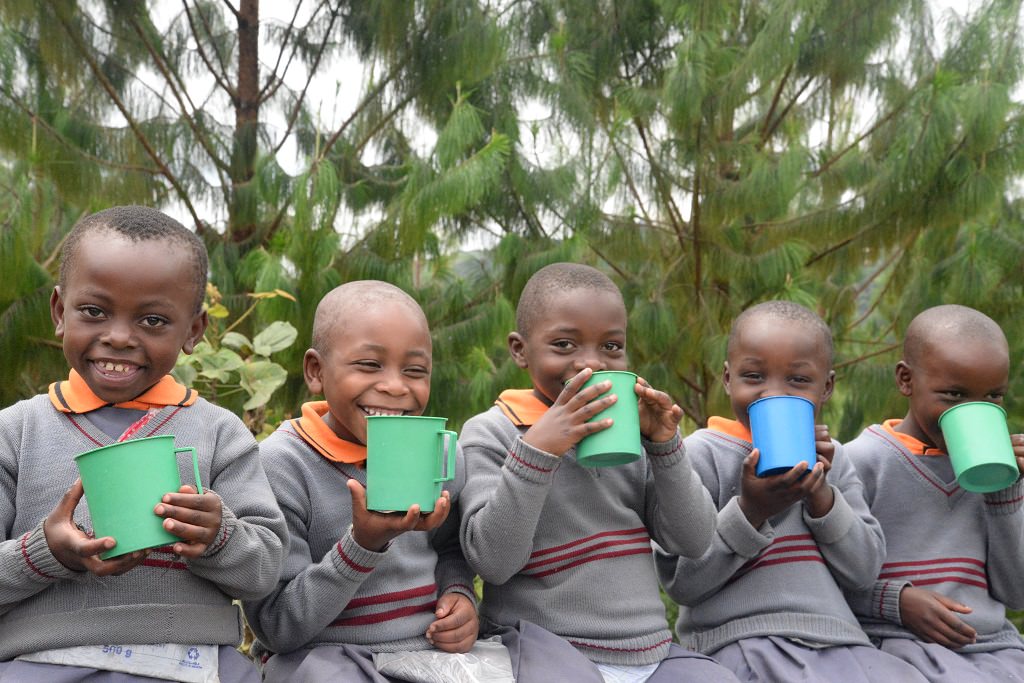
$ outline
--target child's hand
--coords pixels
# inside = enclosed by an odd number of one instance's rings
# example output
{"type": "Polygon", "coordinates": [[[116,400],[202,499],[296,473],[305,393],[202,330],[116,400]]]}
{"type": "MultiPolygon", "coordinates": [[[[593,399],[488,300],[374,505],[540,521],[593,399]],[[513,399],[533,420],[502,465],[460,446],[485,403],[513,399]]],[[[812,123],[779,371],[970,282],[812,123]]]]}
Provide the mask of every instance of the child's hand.
{"type": "Polygon", "coordinates": [[[73,513],[84,494],[84,489],[79,478],[64,495],[55,508],[44,521],[44,534],[51,552],[62,565],[73,571],[88,571],[98,576],[117,575],[123,574],[141,563],[149,554],[145,551],[137,551],[106,560],[99,559],[98,554],[109,550],[115,546],[115,539],[109,536],[97,539],[88,535],[77,526],[73,519],[73,513]]]}
{"type": "Polygon", "coordinates": [[[907,586],[900,593],[900,611],[903,625],[925,641],[936,643],[951,649],[958,649],[976,641],[976,630],[959,618],[956,613],[969,614],[972,609],[945,596],[928,590],[907,586]]]}
{"type": "Polygon", "coordinates": [[[196,558],[202,555],[210,544],[214,542],[222,522],[222,506],[220,498],[208,490],[201,495],[197,494],[195,487],[185,485],[180,488],[178,493],[169,493],[164,495],[161,502],[153,509],[157,515],[165,518],[163,528],[186,542],[174,542],[173,552],[187,558],[196,558]]]}
{"type": "Polygon", "coordinates": [[[827,514],[832,508],[834,501],[834,491],[827,483],[827,474],[831,468],[835,450],[835,446],[831,439],[827,425],[815,425],[815,444],[817,456],[817,462],[823,466],[823,475],[819,483],[809,491],[805,501],[811,517],[818,518],[827,514]]]}
{"type": "Polygon", "coordinates": [[[446,593],[439,598],[435,610],[436,620],[430,624],[425,635],[428,641],[437,648],[443,651],[453,653],[464,653],[470,650],[477,639],[479,628],[479,622],[476,608],[467,596],[457,593],[446,593]]]}
{"type": "Polygon", "coordinates": [[[352,499],[352,536],[358,545],[373,552],[381,552],[391,540],[408,531],[427,531],[437,528],[447,518],[450,508],[450,495],[448,491],[443,491],[435,503],[433,512],[424,515],[420,513],[420,506],[416,504],[410,506],[404,517],[394,513],[382,513],[368,510],[366,506],[366,489],[357,481],[351,478],[347,483],[352,499]]]}
{"type": "Polygon", "coordinates": [[[806,472],[808,464],[802,461],[784,474],[759,478],[756,473],[756,465],[760,455],[759,450],[755,448],[744,460],[739,505],[750,523],[757,530],[765,521],[788,508],[794,503],[810,496],[822,485],[825,479],[825,469],[823,464],[819,462],[815,464],[813,470],[806,472]]]}
{"type": "Polygon", "coordinates": [[[1013,434],[1011,437],[1011,441],[1013,448],[1014,455],[1020,472],[1024,473],[1024,434],[1013,434]]]}
{"type": "Polygon", "coordinates": [[[619,398],[614,394],[595,400],[599,396],[611,388],[611,381],[602,381],[581,391],[580,387],[592,376],[592,369],[586,368],[574,377],[567,383],[554,403],[536,423],[523,435],[523,441],[532,447],[560,457],[586,436],[611,427],[612,419],[606,418],[592,422],[587,422],[590,418],[612,405],[619,398]]]}
{"type": "Polygon", "coordinates": [[[650,441],[659,443],[671,440],[676,433],[678,426],[683,414],[682,410],[667,393],[654,389],[644,378],[638,378],[635,391],[640,400],[639,409],[640,433],[650,441]]]}

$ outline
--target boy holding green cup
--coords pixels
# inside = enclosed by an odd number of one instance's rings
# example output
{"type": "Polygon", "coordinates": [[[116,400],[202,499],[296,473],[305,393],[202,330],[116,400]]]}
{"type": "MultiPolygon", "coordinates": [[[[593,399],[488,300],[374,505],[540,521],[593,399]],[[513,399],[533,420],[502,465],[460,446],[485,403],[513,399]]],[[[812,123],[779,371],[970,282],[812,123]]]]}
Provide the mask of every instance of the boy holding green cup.
{"type": "Polygon", "coordinates": [[[538,270],[526,283],[517,305],[516,328],[507,339],[514,362],[529,373],[532,389],[503,391],[493,407],[465,423],[459,439],[466,454],[467,480],[461,496],[463,549],[485,584],[481,612],[486,631],[500,632],[530,621],[562,637],[586,658],[569,673],[555,668],[549,680],[596,681],[607,679],[666,681],[736,681],[711,659],[673,645],[651,560],[651,539],[682,554],[700,556],[714,532],[714,509],[692,469],[677,428],[683,412],[668,395],[631,376],[625,391],[610,392],[612,380],[588,383],[593,374],[628,370],[626,309],[620,290],[606,275],[589,266],[559,262],[538,270]],[[604,414],[609,405],[632,402],[643,441],[643,451],[630,458],[627,447],[617,447],[622,463],[596,467],[580,463],[578,446],[587,436],[612,428],[614,420],[604,414]]]}
{"type": "Polygon", "coordinates": [[[933,681],[993,680],[1024,681],[1024,641],[1006,617],[1006,608],[1024,608],[1024,488],[1018,474],[1024,466],[1024,435],[1008,435],[1001,407],[1009,381],[1008,343],[998,324],[986,315],[966,306],[946,305],[926,309],[910,322],[895,373],[897,388],[909,401],[907,416],[870,426],[847,447],[864,484],[867,501],[886,534],[887,557],[873,586],[849,596],[864,628],[882,648],[912,664],[933,681]],[[1005,448],[1018,473],[1000,481],[1003,464],[991,469],[981,460],[954,462],[951,457],[977,456],[969,452],[972,444],[984,446],[982,455],[992,455],[1005,448]]]}

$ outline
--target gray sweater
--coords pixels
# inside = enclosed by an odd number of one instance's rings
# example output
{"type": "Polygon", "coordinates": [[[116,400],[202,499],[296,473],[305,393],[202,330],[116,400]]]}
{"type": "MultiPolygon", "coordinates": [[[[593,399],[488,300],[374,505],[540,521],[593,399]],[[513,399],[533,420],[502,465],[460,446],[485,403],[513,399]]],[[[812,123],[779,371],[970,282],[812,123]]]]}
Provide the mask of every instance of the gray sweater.
{"type": "MultiPolygon", "coordinates": [[[[39,650],[97,644],[195,643],[236,645],[243,638],[240,614],[231,598],[253,598],[266,594],[276,583],[285,545],[285,524],[261,466],[256,442],[238,417],[201,399],[193,407],[164,407],[135,437],[174,434],[176,447],[195,446],[203,482],[223,500],[223,521],[217,539],[199,559],[185,560],[165,551],[152,553],[145,563],[120,576],[100,577],[67,569],[49,551],[41,524],[78,476],[73,456],[114,441],[82,415],[59,413],[44,394],[0,410],[0,660],[39,650]]],[[[88,530],[91,525],[85,500],[75,509],[75,521],[88,530]]],[[[181,458],[182,482],[192,483],[191,470],[181,458]]]]}
{"type": "Polygon", "coordinates": [[[481,613],[490,623],[513,626],[523,618],[567,639],[593,662],[632,665],[660,663],[672,642],[651,559],[651,537],[680,555],[701,555],[714,530],[714,508],[693,471],[678,435],[667,443],[644,442],[645,456],[631,464],[597,469],[578,465],[573,449],[560,458],[528,446],[520,439],[527,426],[518,427],[495,406],[465,423],[460,439],[466,456],[467,482],[462,494],[462,542],[468,561],[485,582],[481,613]]]}
{"type": "Polygon", "coordinates": [[[972,608],[972,613],[957,616],[977,630],[977,641],[956,651],[965,653],[988,651],[1010,647],[1024,650],[1024,641],[1006,617],[1006,606],[1016,609],[1024,608],[1024,484],[1021,480],[1001,491],[985,495],[967,492],[956,484],[948,455],[916,455],[880,425],[870,426],[845,447],[863,482],[867,501],[884,530],[888,553],[876,581],[864,590],[853,592],[848,596],[866,631],[873,637],[918,638],[900,624],[899,595],[904,586],[912,585],[941,593],[972,608]]]}
{"type": "Polygon", "coordinates": [[[290,543],[282,576],[275,590],[264,599],[245,602],[245,612],[263,650],[284,653],[303,647],[337,643],[358,644],[377,652],[420,650],[432,647],[423,634],[435,618],[433,611],[437,597],[448,592],[462,593],[475,602],[472,572],[464,560],[458,541],[457,493],[465,474],[461,457],[456,461],[456,478],[449,489],[453,500],[452,513],[438,529],[430,532],[409,531],[395,538],[383,552],[373,552],[358,545],[351,535],[352,507],[346,481],[351,478],[366,486],[365,470],[353,465],[332,462],[319,454],[300,437],[289,420],[260,444],[262,459],[290,529],[290,543]]]}
{"type": "Polygon", "coordinates": [[[684,440],[695,467],[719,510],[717,530],[709,549],[700,558],[680,558],[666,549],[656,549],[657,572],[667,593],[682,606],[676,629],[682,643],[707,655],[742,638],[776,635],[821,645],[870,644],[842,594],[841,586],[856,589],[870,586],[881,564],[885,547],[880,527],[868,511],[856,473],[844,450],[838,444],[827,480],[834,490],[833,508],[822,518],[811,518],[799,502],[754,529],[738,506],[743,460],[753,447],[748,441],[711,429],[700,429],[684,440]]]}

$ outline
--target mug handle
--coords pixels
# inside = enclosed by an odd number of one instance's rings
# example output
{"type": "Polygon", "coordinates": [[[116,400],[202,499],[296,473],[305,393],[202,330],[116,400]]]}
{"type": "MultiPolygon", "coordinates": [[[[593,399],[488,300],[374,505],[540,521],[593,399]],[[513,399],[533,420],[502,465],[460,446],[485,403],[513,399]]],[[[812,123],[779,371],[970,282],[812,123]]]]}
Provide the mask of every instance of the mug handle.
{"type": "Polygon", "coordinates": [[[435,483],[440,483],[452,480],[455,475],[455,464],[457,448],[457,433],[450,430],[441,430],[437,433],[442,436],[443,450],[441,456],[441,461],[444,465],[442,477],[433,479],[435,483]]]}
{"type": "Polygon", "coordinates": [[[198,462],[196,450],[194,447],[183,447],[174,449],[175,454],[181,453],[187,451],[191,451],[194,476],[198,494],[203,495],[203,488],[201,482],[198,462]]]}

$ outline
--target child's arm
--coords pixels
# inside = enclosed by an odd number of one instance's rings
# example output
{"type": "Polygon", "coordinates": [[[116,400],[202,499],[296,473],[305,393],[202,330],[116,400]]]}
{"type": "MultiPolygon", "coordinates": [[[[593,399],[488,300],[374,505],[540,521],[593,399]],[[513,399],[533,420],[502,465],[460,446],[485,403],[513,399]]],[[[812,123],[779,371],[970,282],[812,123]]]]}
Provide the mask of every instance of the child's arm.
{"type": "MultiPolygon", "coordinates": [[[[1006,489],[985,495],[985,518],[988,539],[986,565],[990,594],[1010,609],[1024,609],[1024,521],[1024,479],[1019,478],[1016,482],[1006,489]]],[[[1024,472],[1024,434],[1013,434],[1011,440],[1019,471],[1024,472]]]]}
{"type": "Polygon", "coordinates": [[[678,430],[682,412],[667,394],[652,388],[644,379],[637,379],[636,392],[640,400],[640,427],[648,462],[644,518],[652,537],[666,552],[691,557],[699,557],[710,545],[716,524],[717,512],[708,492],[693,469],[678,430]]]}
{"type": "MultiPolygon", "coordinates": [[[[569,381],[553,404],[523,436],[523,441],[531,447],[558,457],[562,456],[588,435],[609,428],[613,421],[609,418],[588,422],[591,418],[616,402],[620,397],[613,395],[597,398],[611,388],[611,382],[606,380],[586,388],[581,388],[593,373],[587,367],[569,381]]],[[[628,396],[621,400],[630,400],[628,396]]]]}
{"type": "Polygon", "coordinates": [[[803,517],[833,575],[842,588],[852,591],[870,589],[874,584],[885,558],[885,543],[881,526],[871,513],[865,498],[862,483],[843,448],[829,439],[827,428],[819,425],[819,452],[825,450],[824,443],[831,446],[826,455],[830,464],[823,486],[831,492],[832,503],[823,514],[816,514],[811,498],[805,501],[803,517]]]}
{"type": "Polygon", "coordinates": [[[183,539],[183,543],[174,545],[187,560],[190,572],[214,583],[226,594],[239,599],[253,599],[267,594],[276,584],[283,558],[286,541],[286,525],[259,459],[258,445],[240,420],[231,416],[213,423],[209,429],[215,430],[210,447],[213,453],[208,482],[202,482],[211,490],[200,497],[190,486],[169,494],[154,509],[163,508],[162,516],[170,520],[171,532],[183,539]]]}
{"type": "MultiPolygon", "coordinates": [[[[774,533],[767,521],[755,529],[740,508],[738,496],[720,493],[731,491],[738,477],[733,471],[721,471],[720,466],[732,469],[731,458],[718,459],[713,451],[699,439],[691,437],[686,440],[688,454],[703,484],[709,492],[713,504],[720,508],[710,546],[700,557],[690,558],[667,552],[659,546],[655,546],[655,564],[660,582],[670,597],[681,605],[696,605],[713,596],[749,561],[757,556],[771,543],[774,533]],[[715,500],[716,496],[722,496],[720,500],[715,500]]],[[[742,466],[753,476],[753,460],[748,455],[742,466]]]]}
{"type": "Polygon", "coordinates": [[[926,642],[933,642],[951,649],[957,649],[975,642],[977,633],[975,629],[959,618],[956,614],[967,614],[971,612],[971,608],[936,592],[907,585],[900,592],[899,600],[902,625],[926,642]]]}
{"type": "MultiPolygon", "coordinates": [[[[478,637],[479,627],[474,586],[474,573],[466,561],[459,541],[460,517],[458,506],[456,504],[444,522],[431,535],[431,546],[437,551],[437,562],[435,574],[439,597],[435,609],[435,620],[428,628],[425,635],[434,646],[446,652],[466,652],[472,647],[478,637]]],[[[463,451],[460,447],[457,452],[455,480],[451,483],[451,490],[459,494],[465,487],[465,460],[463,451]]]]}

